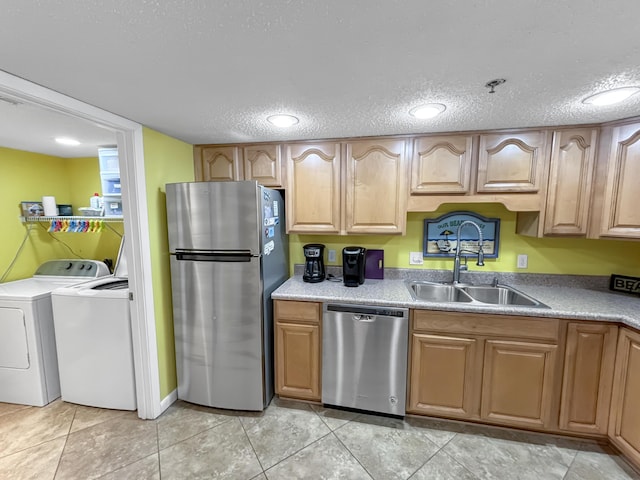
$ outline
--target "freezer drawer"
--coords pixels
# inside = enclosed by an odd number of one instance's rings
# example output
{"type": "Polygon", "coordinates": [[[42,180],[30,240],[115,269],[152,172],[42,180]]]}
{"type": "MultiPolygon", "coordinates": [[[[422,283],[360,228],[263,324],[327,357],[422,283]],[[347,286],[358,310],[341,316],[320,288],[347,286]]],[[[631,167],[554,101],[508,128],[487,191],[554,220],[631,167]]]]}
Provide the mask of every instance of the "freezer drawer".
{"type": "Polygon", "coordinates": [[[408,309],[378,307],[368,307],[360,305],[345,305],[325,304],[323,310],[322,403],[401,416],[405,415],[408,333],[408,309]]]}

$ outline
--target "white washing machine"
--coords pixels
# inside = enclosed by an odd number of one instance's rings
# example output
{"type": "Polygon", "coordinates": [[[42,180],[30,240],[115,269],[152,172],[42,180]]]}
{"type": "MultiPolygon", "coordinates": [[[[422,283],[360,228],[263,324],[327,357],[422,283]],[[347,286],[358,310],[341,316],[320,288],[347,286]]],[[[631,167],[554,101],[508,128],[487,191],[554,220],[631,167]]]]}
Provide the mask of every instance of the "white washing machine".
{"type": "Polygon", "coordinates": [[[123,239],[115,268],[114,275],[74,286],[60,288],[52,292],[52,300],[62,400],[73,403],[110,409],[133,410],[137,409],[129,299],[128,279],[123,239]]]}
{"type": "Polygon", "coordinates": [[[15,403],[36,406],[44,406],[60,396],[60,390],[51,299],[51,291],[62,286],[75,284],[100,277],[109,275],[109,269],[102,261],[66,259],[49,261],[42,264],[31,278],[0,284],[0,402],[15,403]]]}

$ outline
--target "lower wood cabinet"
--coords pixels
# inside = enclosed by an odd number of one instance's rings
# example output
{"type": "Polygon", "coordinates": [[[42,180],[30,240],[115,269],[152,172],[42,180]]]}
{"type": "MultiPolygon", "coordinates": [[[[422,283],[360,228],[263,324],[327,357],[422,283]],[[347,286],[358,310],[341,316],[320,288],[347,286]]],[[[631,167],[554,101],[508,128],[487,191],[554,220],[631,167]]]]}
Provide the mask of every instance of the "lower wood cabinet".
{"type": "Polygon", "coordinates": [[[276,300],[274,304],[275,322],[275,392],[284,397],[320,401],[321,397],[321,303],[276,300]]]}
{"type": "Polygon", "coordinates": [[[626,328],[620,328],[615,369],[609,428],[609,438],[636,466],[640,466],[640,333],[626,328]]]}
{"type": "MultiPolygon", "coordinates": [[[[410,360],[407,402],[407,413],[465,419],[544,431],[559,432],[563,431],[609,438],[635,466],[640,467],[640,332],[610,323],[564,321],[560,319],[420,310],[411,310],[410,360]]],[[[275,390],[279,396],[321,402],[321,366],[322,304],[317,302],[275,300],[274,304],[275,320],[275,390]]]]}
{"type": "Polygon", "coordinates": [[[559,370],[558,355],[561,323],[556,319],[418,310],[414,310],[412,316],[410,377],[408,411],[412,413],[481,420],[492,423],[540,429],[557,429],[557,407],[559,396],[559,370]]]}
{"type": "Polygon", "coordinates": [[[573,323],[568,324],[559,424],[560,428],[567,431],[600,434],[607,434],[618,330],[618,325],[591,323],[573,323]]]}
{"type": "Polygon", "coordinates": [[[552,420],[552,406],[554,398],[554,387],[557,345],[552,345],[539,343],[499,340],[486,340],[482,389],[481,418],[495,422],[539,428],[550,427],[552,420]]]}
{"type": "Polygon", "coordinates": [[[411,349],[410,392],[408,410],[412,413],[427,414],[466,418],[471,418],[478,413],[478,389],[482,371],[478,356],[481,352],[478,339],[413,333],[411,349]]]}

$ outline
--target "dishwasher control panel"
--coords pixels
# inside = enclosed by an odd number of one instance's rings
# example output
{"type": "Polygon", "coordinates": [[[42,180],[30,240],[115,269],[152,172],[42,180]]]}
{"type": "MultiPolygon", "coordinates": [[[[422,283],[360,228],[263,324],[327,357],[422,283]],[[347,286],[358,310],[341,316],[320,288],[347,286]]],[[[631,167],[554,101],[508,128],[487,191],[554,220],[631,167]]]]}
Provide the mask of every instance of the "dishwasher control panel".
{"type": "Polygon", "coordinates": [[[408,318],[408,309],[395,309],[384,307],[373,307],[357,305],[326,304],[325,311],[333,311],[367,315],[384,316],[408,318]]]}

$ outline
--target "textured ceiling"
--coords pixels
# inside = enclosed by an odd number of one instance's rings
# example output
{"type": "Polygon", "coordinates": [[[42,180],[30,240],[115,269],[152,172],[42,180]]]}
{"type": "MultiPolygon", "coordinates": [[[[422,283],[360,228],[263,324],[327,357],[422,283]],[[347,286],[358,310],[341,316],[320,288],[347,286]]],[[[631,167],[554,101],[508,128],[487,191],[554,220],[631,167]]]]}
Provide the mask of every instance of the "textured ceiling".
{"type": "Polygon", "coordinates": [[[11,0],[3,2],[0,18],[0,69],[135,121],[192,144],[322,138],[593,123],[640,115],[640,93],[623,105],[601,108],[580,103],[585,96],[606,88],[640,84],[639,0],[557,1],[472,0],[452,2],[413,0],[378,1],[364,0],[185,1],[11,0]],[[433,120],[417,120],[407,114],[409,109],[427,101],[446,104],[448,110],[433,120]],[[287,131],[264,122],[266,115],[287,111],[299,117],[300,123],[287,131]],[[501,77],[508,80],[492,94],[483,86],[488,80],[501,77]]]}

